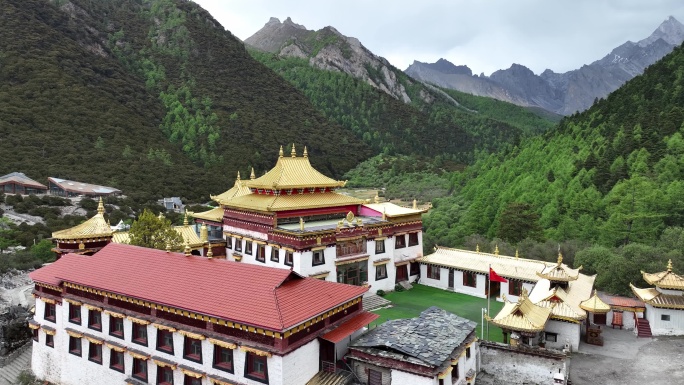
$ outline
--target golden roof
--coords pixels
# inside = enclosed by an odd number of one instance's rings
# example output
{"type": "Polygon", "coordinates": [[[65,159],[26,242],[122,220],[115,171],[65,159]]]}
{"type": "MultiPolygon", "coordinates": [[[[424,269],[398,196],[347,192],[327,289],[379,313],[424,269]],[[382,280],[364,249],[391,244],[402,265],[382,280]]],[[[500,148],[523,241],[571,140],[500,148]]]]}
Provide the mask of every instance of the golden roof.
{"type": "Polygon", "coordinates": [[[548,266],[546,262],[535,260],[464,250],[441,247],[437,247],[434,253],[421,258],[420,262],[430,263],[462,270],[488,274],[490,266],[499,275],[503,277],[521,280],[529,282],[536,282],[540,279],[537,273],[544,270],[548,266]]]}
{"type": "Polygon", "coordinates": [[[130,236],[128,232],[114,232],[113,235],[112,242],[122,244],[129,244],[130,240],[130,236]]]}
{"type": "Polygon", "coordinates": [[[240,174],[238,171],[236,180],[233,187],[225,192],[216,196],[210,196],[210,198],[220,204],[225,201],[227,201],[240,196],[246,195],[251,193],[250,188],[246,187],[244,183],[240,178],[240,174]]]}
{"type": "MultiPolygon", "coordinates": [[[[192,226],[174,226],[174,230],[183,238],[182,246],[188,244],[192,248],[197,248],[203,246],[204,242],[200,240],[200,238],[197,234],[192,226]]],[[[129,232],[117,232],[113,234],[112,242],[119,243],[128,244],[130,240],[129,232]]]]}
{"type": "Polygon", "coordinates": [[[223,220],[224,210],[221,206],[207,211],[196,213],[192,213],[193,217],[209,221],[222,223],[223,220]]]}
{"type": "Polygon", "coordinates": [[[579,305],[584,301],[591,297],[593,286],[596,276],[590,276],[578,273],[577,279],[568,283],[567,289],[554,287],[552,282],[546,279],[539,280],[530,295],[530,299],[535,303],[541,306],[552,308],[552,317],[558,319],[575,322],[580,321],[586,318],[586,311],[579,305]]]}
{"type": "Polygon", "coordinates": [[[102,199],[101,197],[100,199],[96,215],[82,223],[71,228],[58,231],[52,233],[52,238],[58,240],[64,240],[85,239],[107,237],[111,237],[113,233],[110,225],[104,218],[105,211],[102,199]]]}
{"type": "Polygon", "coordinates": [[[599,298],[596,290],[595,289],[592,297],[584,301],[580,302],[580,307],[584,310],[593,313],[600,314],[604,314],[610,311],[611,309],[610,305],[609,305],[599,298]]]}
{"type": "Polygon", "coordinates": [[[335,188],[344,186],[347,183],[343,181],[337,181],[322,174],[311,166],[306,149],[303,157],[297,157],[293,143],[291,157],[284,157],[282,153],[282,148],[276,165],[264,175],[258,178],[245,182],[246,187],[261,189],[289,189],[323,187],[335,188]]]}
{"type": "Polygon", "coordinates": [[[493,319],[488,316],[484,317],[491,323],[504,329],[526,332],[538,332],[544,330],[545,325],[551,313],[551,309],[536,305],[528,298],[526,289],[523,290],[517,303],[513,303],[504,298],[504,307],[493,319]]]}
{"type": "Polygon", "coordinates": [[[297,193],[276,195],[256,194],[250,194],[234,198],[228,201],[221,201],[222,206],[228,207],[266,212],[293,210],[294,209],[302,209],[348,205],[355,205],[363,203],[362,200],[341,194],[330,192],[332,193],[305,193],[301,194],[297,193]]]}
{"type": "Polygon", "coordinates": [[[571,269],[566,265],[562,263],[563,258],[561,253],[559,251],[558,259],[556,264],[551,266],[547,266],[542,272],[536,273],[540,277],[551,281],[562,282],[567,282],[576,280],[579,276],[579,272],[582,268],[581,266],[577,269],[571,269]]]}
{"type": "Polygon", "coordinates": [[[367,203],[362,206],[364,206],[379,213],[384,213],[388,217],[397,217],[413,215],[422,213],[428,211],[426,210],[414,209],[400,206],[390,202],[383,202],[381,203],[367,203]]]}
{"type": "Polygon", "coordinates": [[[539,301],[534,301],[536,305],[551,309],[551,318],[569,321],[576,322],[586,319],[586,313],[584,310],[568,301],[568,294],[564,289],[556,287],[548,292],[546,298],[539,301]]]}
{"type": "Polygon", "coordinates": [[[654,288],[637,288],[630,283],[630,287],[635,295],[644,302],[658,308],[684,309],[684,295],[679,295],[665,294],[660,292],[654,288]]]}
{"type": "Polygon", "coordinates": [[[641,271],[644,280],[649,284],[665,289],[684,290],[684,277],[681,276],[672,272],[672,261],[668,260],[667,270],[662,272],[656,273],[646,273],[643,271],[641,271]]]}

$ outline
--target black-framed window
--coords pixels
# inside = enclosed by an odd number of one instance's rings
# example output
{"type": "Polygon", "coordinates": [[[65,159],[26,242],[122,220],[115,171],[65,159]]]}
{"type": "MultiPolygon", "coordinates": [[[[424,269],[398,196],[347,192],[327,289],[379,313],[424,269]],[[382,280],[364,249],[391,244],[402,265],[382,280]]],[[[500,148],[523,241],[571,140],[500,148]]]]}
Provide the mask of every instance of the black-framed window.
{"type": "Polygon", "coordinates": [[[245,377],[259,382],[268,383],[267,357],[263,356],[260,356],[250,352],[246,352],[245,369],[245,377]]]}
{"type": "Polygon", "coordinates": [[[235,251],[240,252],[242,251],[242,239],[238,238],[236,238],[235,241],[235,251]]]}
{"type": "Polygon", "coordinates": [[[266,257],[266,246],[261,244],[258,244],[257,247],[256,260],[260,262],[265,263],[266,257]]]}
{"type": "Polygon", "coordinates": [[[661,321],[670,321],[670,315],[666,314],[661,314],[661,321]]]}
{"type": "Polygon", "coordinates": [[[477,277],[476,273],[472,272],[464,271],[463,274],[463,285],[469,287],[477,287],[477,277]]]}
{"type": "Polygon", "coordinates": [[[315,266],[325,264],[324,250],[316,250],[318,251],[313,251],[312,266],[315,266]]]}
{"type": "Polygon", "coordinates": [[[54,336],[50,334],[46,334],[45,342],[46,346],[50,347],[54,347],[54,336]]]}
{"type": "Polygon", "coordinates": [[[245,240],[245,242],[244,253],[248,255],[252,255],[253,244],[251,240],[245,240]]]}
{"type": "Polygon", "coordinates": [[[452,382],[456,382],[454,380],[460,379],[459,378],[459,370],[458,363],[454,365],[452,365],[452,378],[452,382]]]}
{"type": "Polygon", "coordinates": [[[81,307],[80,305],[76,305],[72,303],[69,303],[69,322],[72,323],[80,325],[81,323],[81,307]]]}
{"type": "Polygon", "coordinates": [[[415,246],[419,244],[419,240],[418,233],[409,233],[408,247],[409,246],[415,246]]]}
{"type": "Polygon", "coordinates": [[[375,266],[376,270],[376,274],[375,279],[377,280],[381,280],[387,278],[387,266],[386,264],[383,264],[375,266]]]}
{"type": "Polygon", "coordinates": [[[293,252],[286,250],[285,254],[284,263],[285,265],[292,266],[293,264],[293,252]]]}
{"type": "Polygon", "coordinates": [[[202,363],[202,341],[198,339],[192,338],[185,336],[184,345],[184,350],[183,357],[193,362],[202,363]]]}
{"type": "Polygon", "coordinates": [[[416,262],[411,262],[410,265],[410,275],[420,275],[420,263],[416,262]]]}
{"type": "Polygon", "coordinates": [[[132,377],[136,379],[140,380],[147,383],[148,375],[148,364],[147,360],[143,360],[138,358],[133,358],[133,364],[132,377]]]}
{"type": "Polygon", "coordinates": [[[226,245],[227,249],[232,249],[233,239],[232,237],[228,237],[226,240],[226,245]]]}
{"type": "Polygon", "coordinates": [[[110,353],[110,368],[112,369],[123,373],[125,370],[124,353],[113,350],[111,350],[110,353]]]}
{"type": "Polygon", "coordinates": [[[271,247],[271,255],[270,260],[274,262],[279,262],[279,249],[275,247],[271,247]]]}
{"type": "Polygon", "coordinates": [[[69,336],[69,353],[79,356],[81,356],[82,352],[82,343],[81,338],[72,336],[69,336]]]}
{"type": "Polygon", "coordinates": [[[201,378],[197,378],[186,374],[184,377],[184,385],[202,385],[202,380],[201,378]]]}
{"type": "Polygon", "coordinates": [[[432,279],[439,280],[441,276],[441,267],[428,264],[427,267],[427,276],[432,279]]]}
{"type": "Polygon", "coordinates": [[[395,238],[395,249],[403,248],[406,247],[405,235],[397,235],[395,238]]]}
{"type": "Polygon", "coordinates": [[[148,344],[147,325],[144,325],[133,322],[132,325],[132,342],[140,345],[147,346],[148,344]]]}
{"type": "Polygon", "coordinates": [[[98,364],[102,364],[102,344],[97,344],[89,341],[88,360],[90,361],[98,364]]]}
{"type": "Polygon", "coordinates": [[[88,328],[100,331],[102,330],[102,316],[100,311],[96,310],[89,309],[88,312],[88,328]]]}
{"type": "Polygon", "coordinates": [[[39,342],[39,329],[32,329],[32,337],[34,341],[39,342]]]}
{"type": "Polygon", "coordinates": [[[173,371],[170,367],[165,367],[157,366],[157,384],[160,385],[172,385],[174,384],[173,371]]]}
{"type": "Polygon", "coordinates": [[[469,359],[471,355],[471,349],[472,348],[468,347],[466,349],[466,359],[469,359]]]}
{"type": "Polygon", "coordinates": [[[545,340],[548,342],[557,342],[558,340],[558,335],[557,333],[553,333],[545,332],[545,340]]]}
{"type": "Polygon", "coordinates": [[[382,240],[375,240],[375,254],[380,254],[385,253],[385,241],[384,239],[382,240]]]}
{"type": "Polygon", "coordinates": [[[522,292],[523,284],[523,282],[521,281],[509,279],[508,282],[509,287],[508,290],[508,294],[511,295],[516,296],[520,296],[522,292]]]}
{"type": "Polygon", "coordinates": [[[214,356],[213,367],[220,370],[232,373],[234,372],[233,359],[233,350],[218,345],[214,345],[214,356]]]}
{"type": "Polygon", "coordinates": [[[56,322],[56,305],[53,303],[45,303],[44,318],[47,321],[54,322],[52,323],[56,322]]]}
{"type": "Polygon", "coordinates": [[[165,352],[172,355],[174,354],[173,337],[173,333],[167,330],[158,329],[157,336],[157,350],[165,352]]]}
{"type": "Polygon", "coordinates": [[[109,317],[109,334],[117,338],[124,339],[124,322],[122,318],[115,317],[111,315],[109,317]]]}

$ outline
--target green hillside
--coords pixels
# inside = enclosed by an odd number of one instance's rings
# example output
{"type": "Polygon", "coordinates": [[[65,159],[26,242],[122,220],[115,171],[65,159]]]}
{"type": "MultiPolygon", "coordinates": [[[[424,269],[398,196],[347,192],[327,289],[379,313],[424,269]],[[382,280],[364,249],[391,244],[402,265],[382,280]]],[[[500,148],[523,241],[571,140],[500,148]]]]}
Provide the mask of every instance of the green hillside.
{"type": "Polygon", "coordinates": [[[114,186],[127,193],[152,196],[179,195],[194,199],[203,199],[230,186],[236,172],[254,166],[258,174],[272,166],[280,144],[297,143],[300,147],[307,144],[313,164],[326,173],[338,177],[372,154],[369,147],[348,130],[326,118],[312,106],[304,95],[249,55],[242,44],[195,3],[179,0],[54,0],[7,0],[0,15],[0,106],[0,174],[21,170],[38,181],[54,176],[114,186]]]}

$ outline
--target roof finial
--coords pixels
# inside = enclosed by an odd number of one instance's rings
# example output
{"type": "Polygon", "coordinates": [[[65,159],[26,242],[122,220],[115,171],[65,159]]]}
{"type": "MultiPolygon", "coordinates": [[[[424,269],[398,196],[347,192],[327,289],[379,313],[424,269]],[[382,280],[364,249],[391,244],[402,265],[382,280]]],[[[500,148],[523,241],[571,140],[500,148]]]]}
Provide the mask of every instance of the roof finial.
{"type": "Polygon", "coordinates": [[[251,169],[250,179],[253,180],[255,179],[255,172],[253,166],[251,169]]]}
{"type": "Polygon", "coordinates": [[[240,181],[241,180],[240,173],[238,170],[237,175],[237,181],[240,181]]]}
{"type": "Polygon", "coordinates": [[[415,199],[414,198],[412,208],[413,210],[417,210],[417,200],[415,199]]]}
{"type": "Polygon", "coordinates": [[[498,244],[496,244],[494,254],[498,256],[499,255],[499,251],[498,244]]]}
{"type": "Polygon", "coordinates": [[[517,247],[516,249],[515,258],[518,259],[519,257],[519,252],[517,247]]]}
{"type": "Polygon", "coordinates": [[[476,253],[480,253],[479,243],[477,244],[476,245],[476,253]]]}
{"type": "Polygon", "coordinates": [[[672,264],[672,260],[670,259],[668,262],[667,267],[667,271],[670,272],[671,272],[673,268],[672,264]]]}
{"type": "Polygon", "coordinates": [[[204,222],[200,228],[200,241],[203,242],[208,242],[208,229],[205,223],[204,222]]]}
{"type": "Polygon", "coordinates": [[[283,146],[281,144],[279,152],[279,158],[282,158],[284,154],[283,150],[283,146]]]}
{"type": "Polygon", "coordinates": [[[186,240],[185,245],[184,252],[186,256],[190,256],[191,254],[191,249],[189,244],[189,240],[186,240]]]}
{"type": "Polygon", "coordinates": [[[527,299],[528,297],[528,292],[526,288],[524,287],[523,287],[520,294],[518,303],[520,303],[527,299]]]}
{"type": "Polygon", "coordinates": [[[302,217],[299,218],[300,231],[304,231],[305,225],[304,227],[305,223],[302,217]]]}
{"type": "Polygon", "coordinates": [[[380,199],[379,198],[379,194],[377,190],[374,198],[374,203],[377,203],[375,204],[379,203],[380,199]]]}
{"type": "Polygon", "coordinates": [[[213,257],[213,253],[211,243],[209,243],[208,248],[206,255],[206,256],[208,259],[212,259],[213,257]]]}
{"type": "Polygon", "coordinates": [[[186,209],[185,211],[183,225],[186,226],[190,225],[189,224],[188,217],[188,213],[186,209]]]}
{"type": "Polygon", "coordinates": [[[291,151],[291,155],[293,158],[297,156],[296,155],[295,144],[293,143],[291,151]]]}
{"type": "Polygon", "coordinates": [[[562,254],[559,249],[557,264],[559,267],[562,264],[563,258],[562,254]]]}
{"type": "Polygon", "coordinates": [[[98,206],[97,211],[99,215],[104,215],[105,211],[104,205],[103,202],[102,197],[100,197],[98,206]]]}
{"type": "Polygon", "coordinates": [[[387,209],[383,208],[382,219],[383,221],[387,220],[386,214],[386,210],[387,209]]]}
{"type": "Polygon", "coordinates": [[[172,247],[171,246],[170,242],[167,242],[166,245],[166,252],[168,253],[170,252],[172,247]]]}
{"type": "Polygon", "coordinates": [[[303,156],[304,158],[308,158],[308,153],[306,145],[304,148],[303,156]]]}

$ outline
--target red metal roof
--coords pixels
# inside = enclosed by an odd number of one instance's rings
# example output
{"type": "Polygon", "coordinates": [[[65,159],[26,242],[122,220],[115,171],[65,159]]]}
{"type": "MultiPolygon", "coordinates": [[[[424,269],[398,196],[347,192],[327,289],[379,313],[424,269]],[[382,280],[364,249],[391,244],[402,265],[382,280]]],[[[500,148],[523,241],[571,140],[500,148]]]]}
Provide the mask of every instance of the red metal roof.
{"type": "Polygon", "coordinates": [[[259,266],[219,259],[211,259],[122,244],[111,243],[91,257],[67,255],[50,265],[29,274],[34,281],[57,285],[65,281],[181,309],[275,331],[283,331],[347,302],[363,295],[368,288],[305,278],[289,270],[259,266]]]}
{"type": "Polygon", "coordinates": [[[334,343],[338,343],[358,330],[366,326],[379,317],[379,315],[377,314],[364,311],[343,323],[335,329],[321,336],[321,338],[334,343]]]}
{"type": "Polygon", "coordinates": [[[645,308],[644,302],[634,298],[608,295],[603,293],[599,293],[599,296],[603,301],[612,306],[620,307],[633,308],[645,308]]]}

